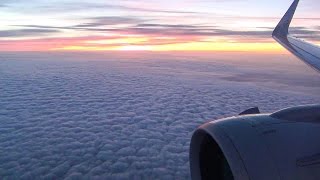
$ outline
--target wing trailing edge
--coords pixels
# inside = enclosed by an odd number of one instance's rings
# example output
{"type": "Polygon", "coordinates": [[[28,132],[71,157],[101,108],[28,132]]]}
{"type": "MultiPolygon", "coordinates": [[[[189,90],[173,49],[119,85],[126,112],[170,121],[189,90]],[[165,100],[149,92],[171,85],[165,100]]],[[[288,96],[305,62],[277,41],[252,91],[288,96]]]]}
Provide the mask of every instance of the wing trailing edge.
{"type": "Polygon", "coordinates": [[[278,42],[285,48],[300,59],[301,60],[316,70],[320,72],[320,47],[309,43],[294,37],[289,34],[289,27],[290,25],[298,5],[299,4],[299,0],[294,0],[294,1],[286,13],[276,27],[272,35],[273,38],[278,42]]]}

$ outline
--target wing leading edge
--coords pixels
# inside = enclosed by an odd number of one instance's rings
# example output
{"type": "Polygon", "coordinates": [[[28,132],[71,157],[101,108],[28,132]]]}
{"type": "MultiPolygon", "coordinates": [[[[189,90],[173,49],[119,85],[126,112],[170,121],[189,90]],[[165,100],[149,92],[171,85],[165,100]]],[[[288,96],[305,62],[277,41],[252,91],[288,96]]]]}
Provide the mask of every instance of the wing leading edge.
{"type": "Polygon", "coordinates": [[[288,31],[290,24],[292,20],[297,7],[299,3],[299,0],[294,0],[294,1],[290,7],[275,29],[272,35],[273,38],[289,51],[300,59],[307,64],[315,69],[320,72],[320,47],[309,43],[294,37],[290,35],[288,31]]]}

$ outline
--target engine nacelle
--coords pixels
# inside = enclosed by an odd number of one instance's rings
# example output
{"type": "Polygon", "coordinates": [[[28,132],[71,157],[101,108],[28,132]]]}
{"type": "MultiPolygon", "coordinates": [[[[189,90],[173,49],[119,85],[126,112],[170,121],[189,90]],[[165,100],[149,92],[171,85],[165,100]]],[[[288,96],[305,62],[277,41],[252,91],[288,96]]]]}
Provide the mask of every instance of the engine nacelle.
{"type": "Polygon", "coordinates": [[[202,126],[196,130],[192,138],[190,148],[190,163],[191,175],[193,180],[234,180],[311,180],[320,180],[320,105],[311,105],[309,106],[303,106],[282,110],[272,114],[247,115],[229,118],[210,122],[202,126]]]}

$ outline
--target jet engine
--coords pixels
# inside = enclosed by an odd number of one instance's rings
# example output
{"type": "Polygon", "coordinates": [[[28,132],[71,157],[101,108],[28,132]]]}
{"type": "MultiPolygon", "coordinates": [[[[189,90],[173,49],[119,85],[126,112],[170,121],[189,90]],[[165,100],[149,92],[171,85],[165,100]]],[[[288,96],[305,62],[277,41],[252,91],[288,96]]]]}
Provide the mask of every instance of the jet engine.
{"type": "Polygon", "coordinates": [[[257,109],[251,109],[246,111],[239,116],[210,122],[199,127],[193,134],[190,147],[190,162],[191,176],[193,180],[293,180],[320,180],[320,105],[310,105],[285,109],[271,114],[251,114],[256,112],[258,113],[257,109]]]}

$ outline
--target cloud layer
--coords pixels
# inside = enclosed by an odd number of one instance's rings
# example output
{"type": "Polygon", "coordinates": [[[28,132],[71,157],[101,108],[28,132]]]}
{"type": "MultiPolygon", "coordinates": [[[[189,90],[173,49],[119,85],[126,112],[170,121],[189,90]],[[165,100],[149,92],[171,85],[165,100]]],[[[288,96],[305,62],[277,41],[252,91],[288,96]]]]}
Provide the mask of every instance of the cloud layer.
{"type": "MultiPolygon", "coordinates": [[[[266,57],[269,61],[261,61],[258,65],[233,61],[221,61],[221,58],[213,58],[209,61],[200,61],[178,57],[185,60],[158,60],[154,59],[142,60],[124,60],[113,58],[107,54],[94,55],[76,54],[47,54],[1,54],[0,69],[0,154],[0,177],[7,179],[32,179],[36,178],[51,179],[79,179],[83,178],[98,179],[189,179],[188,149],[191,136],[196,127],[209,120],[234,115],[251,106],[259,106],[265,113],[289,106],[319,102],[320,85],[316,74],[310,74],[303,65],[288,61],[275,67],[271,57],[266,57]]],[[[278,56],[273,59],[286,59],[287,57],[278,56]]],[[[156,55],[160,58],[165,56],[156,55]]]]}

